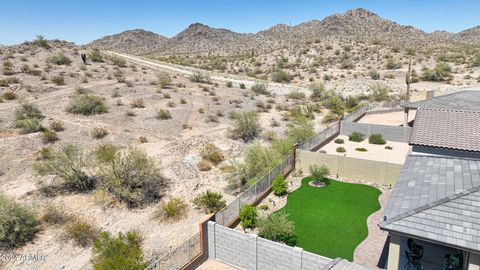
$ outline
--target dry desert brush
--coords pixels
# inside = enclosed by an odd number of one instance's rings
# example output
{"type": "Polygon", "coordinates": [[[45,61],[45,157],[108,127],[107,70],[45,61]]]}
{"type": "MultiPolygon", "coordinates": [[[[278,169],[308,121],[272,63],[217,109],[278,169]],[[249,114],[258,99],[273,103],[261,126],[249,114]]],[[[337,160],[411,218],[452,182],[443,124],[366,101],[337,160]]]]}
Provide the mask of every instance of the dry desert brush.
{"type": "Polygon", "coordinates": [[[104,113],[108,112],[108,108],[104,103],[104,99],[97,95],[89,93],[85,94],[79,94],[72,98],[69,104],[66,109],[68,113],[69,112],[75,114],[91,115],[104,113]]]}

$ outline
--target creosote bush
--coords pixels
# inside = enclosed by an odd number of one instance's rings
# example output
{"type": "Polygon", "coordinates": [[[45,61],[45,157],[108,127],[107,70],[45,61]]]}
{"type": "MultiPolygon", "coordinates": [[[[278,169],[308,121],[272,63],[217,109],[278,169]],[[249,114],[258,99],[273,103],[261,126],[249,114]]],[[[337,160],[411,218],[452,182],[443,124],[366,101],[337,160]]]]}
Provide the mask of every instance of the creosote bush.
{"type": "Polygon", "coordinates": [[[287,193],[287,188],[288,184],[283,175],[278,175],[275,179],[272,184],[272,189],[275,195],[277,196],[281,196],[287,193]]]}
{"type": "Polygon", "coordinates": [[[71,60],[71,59],[62,52],[59,52],[53,55],[48,58],[48,62],[58,65],[70,65],[72,61],[71,60]]]}
{"type": "Polygon", "coordinates": [[[100,114],[108,112],[108,109],[104,102],[103,98],[94,94],[88,93],[82,94],[77,95],[71,99],[69,104],[66,109],[69,113],[88,115],[100,114]]]}
{"type": "Polygon", "coordinates": [[[89,54],[89,59],[93,62],[103,62],[103,55],[100,51],[99,49],[93,49],[89,54]]]}
{"type": "Polygon", "coordinates": [[[34,105],[30,103],[21,103],[19,107],[14,111],[14,121],[13,126],[16,128],[21,128],[23,134],[38,132],[44,130],[41,124],[41,120],[44,116],[38,108],[34,105]]]}
{"type": "Polygon", "coordinates": [[[259,122],[258,114],[253,111],[248,112],[243,112],[234,114],[233,119],[233,124],[232,122],[233,127],[229,129],[230,134],[233,138],[238,139],[242,139],[245,143],[255,138],[260,135],[262,129],[259,122]]]}
{"type": "Polygon", "coordinates": [[[163,120],[167,120],[172,118],[172,117],[169,110],[165,109],[160,109],[157,113],[155,117],[157,118],[155,119],[163,120]]]}
{"type": "Polygon", "coordinates": [[[211,143],[208,143],[202,148],[201,153],[202,158],[216,165],[225,159],[222,152],[220,148],[211,143]]]}
{"type": "Polygon", "coordinates": [[[66,236],[71,239],[74,240],[75,244],[80,245],[78,246],[84,247],[89,246],[98,235],[100,230],[84,218],[79,216],[74,216],[76,217],[72,217],[71,221],[66,224],[65,229],[66,236]]]}
{"type": "Polygon", "coordinates": [[[253,206],[248,204],[245,204],[240,208],[239,215],[241,221],[241,225],[243,229],[250,228],[254,228],[256,225],[258,217],[257,209],[253,206]]]}
{"type": "Polygon", "coordinates": [[[169,74],[165,72],[163,72],[158,75],[158,85],[162,88],[166,88],[170,83],[171,85],[171,78],[169,74]]]}
{"type": "Polygon", "coordinates": [[[142,238],[136,231],[131,231],[124,234],[120,232],[117,236],[113,236],[108,232],[101,232],[98,237],[94,241],[92,251],[93,255],[92,262],[94,270],[128,269],[131,270],[143,270],[148,266],[145,260],[141,246],[142,238]]]}
{"type": "Polygon", "coordinates": [[[208,214],[216,213],[226,206],[226,201],[222,198],[224,197],[220,193],[208,190],[203,193],[197,196],[193,201],[193,202],[197,207],[202,209],[208,214]]]}
{"type": "Polygon", "coordinates": [[[22,206],[11,199],[0,193],[0,247],[19,247],[32,240],[37,232],[39,223],[34,212],[29,208],[22,206]]]}
{"type": "Polygon", "coordinates": [[[108,130],[106,128],[102,127],[95,127],[92,132],[92,137],[96,139],[101,139],[108,135],[108,130]]]}
{"type": "Polygon", "coordinates": [[[42,133],[42,139],[43,143],[52,143],[58,140],[59,140],[58,135],[55,131],[51,130],[44,130],[42,133]]]}
{"type": "Polygon", "coordinates": [[[158,207],[156,215],[162,221],[176,221],[186,217],[187,216],[188,206],[184,200],[180,198],[175,197],[166,202],[161,202],[158,207]]]}

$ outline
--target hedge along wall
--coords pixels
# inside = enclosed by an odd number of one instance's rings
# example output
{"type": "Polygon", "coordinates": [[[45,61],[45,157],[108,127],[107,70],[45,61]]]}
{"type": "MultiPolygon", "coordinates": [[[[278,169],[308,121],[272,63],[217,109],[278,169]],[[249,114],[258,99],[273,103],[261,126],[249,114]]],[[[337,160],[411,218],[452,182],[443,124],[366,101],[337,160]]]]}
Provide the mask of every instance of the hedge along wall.
{"type": "Polygon", "coordinates": [[[309,151],[303,150],[297,150],[297,161],[296,168],[308,172],[310,165],[324,165],[328,167],[331,175],[338,175],[339,178],[344,178],[380,184],[394,184],[399,176],[403,165],[385,162],[354,158],[309,151]]]}
{"type": "Polygon", "coordinates": [[[340,135],[349,135],[353,132],[360,132],[364,134],[368,137],[372,134],[381,134],[384,139],[391,141],[403,142],[408,143],[410,139],[410,136],[412,128],[410,127],[395,126],[381,125],[371,124],[352,122],[342,121],[340,128],[340,135]]]}

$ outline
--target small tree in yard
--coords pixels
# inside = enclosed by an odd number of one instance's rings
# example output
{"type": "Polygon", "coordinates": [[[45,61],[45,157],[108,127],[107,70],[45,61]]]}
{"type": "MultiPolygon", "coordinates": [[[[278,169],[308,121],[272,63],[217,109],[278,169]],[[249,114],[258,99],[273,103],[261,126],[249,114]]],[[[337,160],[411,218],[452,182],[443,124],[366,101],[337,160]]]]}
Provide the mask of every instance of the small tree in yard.
{"type": "Polygon", "coordinates": [[[277,213],[271,214],[268,217],[260,219],[258,222],[259,233],[258,235],[263,238],[278,242],[284,243],[290,246],[295,246],[297,242],[297,238],[295,232],[295,226],[294,222],[288,219],[288,215],[284,212],[277,213]]]}
{"type": "Polygon", "coordinates": [[[239,138],[246,142],[251,140],[260,135],[262,129],[260,125],[257,112],[251,111],[249,112],[244,112],[236,114],[233,118],[233,124],[232,122],[233,127],[229,131],[233,138],[239,138]]]}
{"type": "Polygon", "coordinates": [[[284,177],[283,175],[278,175],[272,184],[272,189],[274,193],[276,196],[280,196],[284,195],[287,191],[287,182],[284,177]]]}
{"type": "Polygon", "coordinates": [[[324,183],[326,186],[329,182],[329,181],[327,177],[329,174],[330,173],[329,168],[324,165],[320,166],[316,165],[313,165],[309,167],[310,174],[312,178],[315,183],[324,183]]]}
{"type": "Polygon", "coordinates": [[[256,226],[257,220],[258,215],[256,207],[246,204],[241,207],[239,214],[241,222],[241,225],[244,229],[249,228],[253,228],[256,226]]]}
{"type": "Polygon", "coordinates": [[[102,232],[94,241],[92,250],[93,256],[92,262],[94,270],[126,269],[133,270],[142,270],[147,267],[147,263],[145,262],[143,252],[141,246],[141,236],[133,231],[125,234],[120,233],[116,236],[112,236],[109,232],[102,232]]]}
{"type": "Polygon", "coordinates": [[[32,240],[37,232],[39,223],[33,211],[16,203],[12,200],[1,194],[0,195],[0,247],[18,247],[23,245],[27,242],[32,240]]]}
{"type": "Polygon", "coordinates": [[[223,198],[223,197],[220,193],[207,190],[207,191],[196,197],[193,201],[193,202],[197,207],[202,208],[204,209],[205,213],[215,213],[219,211],[226,206],[226,202],[223,198]]]}

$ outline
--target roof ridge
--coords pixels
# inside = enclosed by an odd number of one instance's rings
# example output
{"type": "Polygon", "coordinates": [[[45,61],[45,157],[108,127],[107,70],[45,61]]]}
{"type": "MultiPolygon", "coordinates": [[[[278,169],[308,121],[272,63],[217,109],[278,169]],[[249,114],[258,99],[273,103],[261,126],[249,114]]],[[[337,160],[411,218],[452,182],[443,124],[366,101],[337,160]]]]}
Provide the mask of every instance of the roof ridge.
{"type": "Polygon", "coordinates": [[[387,220],[380,223],[379,226],[382,227],[386,226],[392,223],[413,215],[423,212],[432,208],[454,200],[460,198],[478,191],[480,191],[480,185],[454,194],[437,200],[427,204],[402,213],[387,220]]]}
{"type": "Polygon", "coordinates": [[[423,111],[427,110],[434,111],[440,111],[457,112],[475,113],[480,113],[480,110],[472,110],[460,109],[444,108],[426,107],[419,107],[418,111],[423,111]]]}

